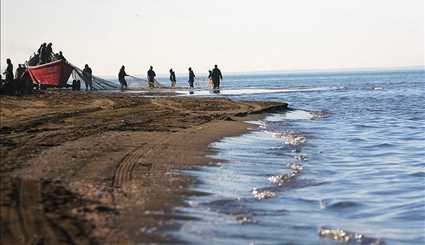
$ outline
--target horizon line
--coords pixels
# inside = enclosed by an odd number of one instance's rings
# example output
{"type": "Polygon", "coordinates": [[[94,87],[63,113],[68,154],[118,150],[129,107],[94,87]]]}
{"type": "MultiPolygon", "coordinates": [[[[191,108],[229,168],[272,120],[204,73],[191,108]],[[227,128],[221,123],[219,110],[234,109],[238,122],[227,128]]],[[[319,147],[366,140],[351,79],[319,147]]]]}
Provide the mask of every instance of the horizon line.
{"type": "MultiPolygon", "coordinates": [[[[239,75],[272,74],[288,74],[311,73],[328,73],[349,72],[353,72],[376,71],[394,71],[425,70],[425,64],[421,65],[398,66],[378,67],[368,67],[336,68],[322,68],[300,69],[291,69],[293,70],[285,69],[262,70],[252,71],[238,71],[222,72],[229,75],[239,75]]],[[[158,73],[157,77],[161,77],[170,75],[167,73],[158,73]]],[[[207,75],[207,72],[196,73],[200,76],[204,76],[207,75]]],[[[178,76],[186,75],[186,73],[176,73],[177,77],[178,76]]],[[[111,77],[116,75],[101,75],[96,76],[111,77]]],[[[145,76],[145,74],[133,74],[136,76],[145,76]]]]}

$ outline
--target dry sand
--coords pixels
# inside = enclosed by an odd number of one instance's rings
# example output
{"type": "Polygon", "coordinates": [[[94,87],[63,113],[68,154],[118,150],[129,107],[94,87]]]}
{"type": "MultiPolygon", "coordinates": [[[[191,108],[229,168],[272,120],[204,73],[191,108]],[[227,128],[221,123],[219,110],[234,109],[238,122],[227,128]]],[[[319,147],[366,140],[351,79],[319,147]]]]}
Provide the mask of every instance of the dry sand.
{"type": "Polygon", "coordinates": [[[244,133],[249,125],[243,122],[262,113],[286,109],[286,104],[271,102],[236,102],[223,98],[200,98],[172,97],[150,98],[125,94],[79,93],[51,91],[46,93],[22,97],[1,97],[0,106],[1,123],[0,136],[1,153],[0,175],[1,179],[0,194],[0,244],[131,244],[149,242],[176,242],[173,238],[163,235],[162,230],[178,228],[174,221],[188,218],[176,212],[174,207],[184,205],[183,199],[188,195],[203,195],[188,190],[192,180],[177,171],[202,164],[214,164],[212,160],[207,158],[209,144],[224,137],[244,133]]]}

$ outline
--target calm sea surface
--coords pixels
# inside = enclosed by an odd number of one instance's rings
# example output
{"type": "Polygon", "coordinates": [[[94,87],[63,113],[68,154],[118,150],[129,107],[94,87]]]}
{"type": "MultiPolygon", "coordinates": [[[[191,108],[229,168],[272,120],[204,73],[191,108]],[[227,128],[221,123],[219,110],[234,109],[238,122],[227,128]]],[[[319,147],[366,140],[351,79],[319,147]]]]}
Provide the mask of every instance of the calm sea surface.
{"type": "MultiPolygon", "coordinates": [[[[185,242],[195,244],[337,244],[344,240],[350,240],[357,244],[425,244],[425,71],[402,71],[398,72],[377,72],[261,75],[253,76],[229,76],[225,78],[221,95],[237,100],[268,100],[289,102],[290,111],[271,115],[260,121],[252,122],[260,126],[241,136],[226,138],[211,145],[214,153],[212,157],[219,160],[218,166],[184,171],[196,179],[193,190],[209,194],[187,199],[188,206],[177,210],[194,219],[179,221],[180,229],[168,233],[185,242]]],[[[195,95],[209,95],[208,91],[195,91],[195,95]]]]}

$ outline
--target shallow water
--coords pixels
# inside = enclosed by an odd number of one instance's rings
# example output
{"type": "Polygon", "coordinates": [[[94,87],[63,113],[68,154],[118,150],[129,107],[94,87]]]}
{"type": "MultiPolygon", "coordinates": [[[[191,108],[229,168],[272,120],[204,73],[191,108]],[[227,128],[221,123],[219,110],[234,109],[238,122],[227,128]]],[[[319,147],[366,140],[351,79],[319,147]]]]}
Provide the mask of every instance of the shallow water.
{"type": "Polygon", "coordinates": [[[355,244],[425,244],[425,73],[421,71],[376,72],[360,73],[235,76],[226,78],[221,95],[237,99],[287,101],[291,107],[289,111],[271,115],[261,121],[254,122],[261,127],[241,136],[226,138],[211,145],[214,153],[212,157],[220,160],[218,166],[184,171],[197,179],[194,190],[210,194],[187,199],[188,207],[178,209],[194,219],[180,222],[180,228],[169,233],[180,240],[195,244],[334,244],[350,240],[355,244]]]}

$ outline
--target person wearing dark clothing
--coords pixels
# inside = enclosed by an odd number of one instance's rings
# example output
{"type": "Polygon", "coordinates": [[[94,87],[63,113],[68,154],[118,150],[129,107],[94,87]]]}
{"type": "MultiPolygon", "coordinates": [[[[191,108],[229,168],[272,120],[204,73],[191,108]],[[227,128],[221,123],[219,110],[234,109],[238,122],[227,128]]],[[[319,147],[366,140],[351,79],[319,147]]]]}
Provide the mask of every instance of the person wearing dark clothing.
{"type": "Polygon", "coordinates": [[[39,60],[38,64],[40,65],[45,63],[47,47],[45,46],[48,44],[44,43],[43,43],[38,50],[38,54],[39,60]]]}
{"type": "Polygon", "coordinates": [[[195,75],[191,67],[187,70],[189,70],[189,78],[188,82],[191,89],[192,88],[194,87],[194,81],[196,76],[195,75]]]}
{"type": "Polygon", "coordinates": [[[213,80],[214,89],[217,90],[220,88],[220,80],[224,79],[223,78],[221,71],[219,70],[217,65],[215,65],[215,67],[212,72],[211,76],[212,82],[213,80]]]}
{"type": "Polygon", "coordinates": [[[46,43],[42,43],[39,48],[37,52],[38,55],[41,55],[42,51],[46,46],[47,44],[46,43]]]}
{"type": "Polygon", "coordinates": [[[6,59],[7,67],[4,73],[6,82],[13,82],[14,78],[13,69],[13,65],[10,59],[8,57],[7,61],[6,59]]]}
{"type": "Polygon", "coordinates": [[[25,70],[26,70],[24,66],[20,64],[18,64],[18,67],[15,72],[15,78],[16,80],[21,79],[21,78],[25,72],[25,70]]]}
{"type": "Polygon", "coordinates": [[[156,74],[153,70],[153,68],[151,65],[150,68],[147,73],[148,80],[149,86],[149,88],[154,88],[156,74]]]}
{"type": "Polygon", "coordinates": [[[45,63],[48,63],[52,61],[53,50],[52,49],[52,43],[48,43],[50,44],[47,44],[45,51],[45,63]]]}
{"type": "Polygon", "coordinates": [[[6,89],[6,83],[4,79],[3,80],[1,73],[0,76],[0,94],[3,94],[7,92],[6,89]]]}
{"type": "Polygon", "coordinates": [[[209,72],[208,79],[208,89],[213,89],[213,83],[211,77],[212,79],[212,71],[211,70],[207,71],[209,72]]]}
{"type": "Polygon", "coordinates": [[[75,91],[80,91],[81,87],[81,83],[80,80],[73,80],[72,85],[72,90],[75,91]]]}
{"type": "Polygon", "coordinates": [[[118,76],[119,81],[121,85],[121,90],[127,89],[127,83],[125,79],[125,76],[129,76],[125,71],[125,66],[123,65],[120,70],[118,76]]]}
{"type": "Polygon", "coordinates": [[[66,59],[63,55],[62,51],[59,51],[59,53],[55,54],[55,59],[58,60],[62,60],[66,61],[66,59]]]}
{"type": "Polygon", "coordinates": [[[7,65],[6,70],[2,73],[5,75],[5,79],[4,88],[7,93],[12,94],[14,95],[16,91],[16,85],[14,79],[13,69],[13,65],[10,59],[8,58],[6,61],[7,65]]]}
{"type": "Polygon", "coordinates": [[[86,63],[85,67],[82,72],[85,84],[86,90],[87,92],[90,88],[90,90],[94,90],[92,82],[93,77],[92,74],[92,69],[86,63]]]}
{"type": "Polygon", "coordinates": [[[25,83],[24,74],[26,70],[26,69],[22,64],[18,64],[18,67],[15,72],[15,76],[14,83],[17,94],[24,94],[25,87],[25,83]]]}
{"type": "Polygon", "coordinates": [[[176,86],[176,77],[175,72],[171,69],[169,70],[170,74],[171,88],[175,88],[176,86]]]}

